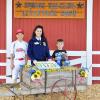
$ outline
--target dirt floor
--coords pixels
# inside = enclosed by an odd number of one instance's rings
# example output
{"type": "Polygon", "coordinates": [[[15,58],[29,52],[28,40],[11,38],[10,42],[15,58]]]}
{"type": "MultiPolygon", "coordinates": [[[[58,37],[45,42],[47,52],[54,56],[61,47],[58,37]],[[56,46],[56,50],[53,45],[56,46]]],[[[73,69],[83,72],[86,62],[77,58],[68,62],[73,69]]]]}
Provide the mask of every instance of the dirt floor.
{"type": "MultiPolygon", "coordinates": [[[[72,99],[69,99],[65,96],[60,93],[53,93],[53,95],[49,94],[43,95],[45,94],[35,95],[21,96],[20,99],[19,99],[16,97],[0,97],[0,100],[73,100],[75,99],[70,98],[72,99]]],[[[77,96],[76,100],[100,100],[100,84],[95,84],[97,85],[87,86],[85,91],[82,90],[77,92],[77,96]]]]}

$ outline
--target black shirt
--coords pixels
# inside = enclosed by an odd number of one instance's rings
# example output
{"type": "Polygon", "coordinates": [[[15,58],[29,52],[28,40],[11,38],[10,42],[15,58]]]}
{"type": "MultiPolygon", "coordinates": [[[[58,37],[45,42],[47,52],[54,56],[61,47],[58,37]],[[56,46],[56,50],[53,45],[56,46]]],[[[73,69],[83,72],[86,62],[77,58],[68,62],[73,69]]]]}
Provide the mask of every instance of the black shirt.
{"type": "Polygon", "coordinates": [[[55,50],[52,56],[52,58],[55,58],[55,60],[61,60],[63,55],[68,53],[65,51],[67,50],[55,50]]]}

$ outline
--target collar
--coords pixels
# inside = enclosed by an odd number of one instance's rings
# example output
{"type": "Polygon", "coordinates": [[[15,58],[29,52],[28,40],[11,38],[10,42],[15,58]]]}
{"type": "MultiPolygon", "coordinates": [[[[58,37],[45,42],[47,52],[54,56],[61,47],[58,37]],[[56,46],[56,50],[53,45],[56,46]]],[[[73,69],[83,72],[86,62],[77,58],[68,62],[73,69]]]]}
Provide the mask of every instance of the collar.
{"type": "Polygon", "coordinates": [[[41,37],[37,37],[35,38],[39,41],[41,41],[41,37]]]}

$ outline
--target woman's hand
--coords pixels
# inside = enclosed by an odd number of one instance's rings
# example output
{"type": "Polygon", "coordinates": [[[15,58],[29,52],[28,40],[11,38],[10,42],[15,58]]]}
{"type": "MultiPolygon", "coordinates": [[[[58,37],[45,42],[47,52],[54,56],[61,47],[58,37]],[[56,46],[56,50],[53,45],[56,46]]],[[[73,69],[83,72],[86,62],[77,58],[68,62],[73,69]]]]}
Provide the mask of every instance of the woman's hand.
{"type": "Polygon", "coordinates": [[[36,62],[37,64],[37,60],[33,60],[34,65],[36,62]]]}
{"type": "Polygon", "coordinates": [[[48,61],[52,61],[52,59],[48,59],[48,61]]]}

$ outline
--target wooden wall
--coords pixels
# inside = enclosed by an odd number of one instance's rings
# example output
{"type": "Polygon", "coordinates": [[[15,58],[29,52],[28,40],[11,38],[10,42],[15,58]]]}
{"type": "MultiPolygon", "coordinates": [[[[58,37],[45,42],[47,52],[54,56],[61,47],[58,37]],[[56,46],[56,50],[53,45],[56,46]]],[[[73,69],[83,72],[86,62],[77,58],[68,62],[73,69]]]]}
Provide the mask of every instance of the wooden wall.
{"type": "MultiPolygon", "coordinates": [[[[0,50],[5,50],[6,48],[6,0],[0,0],[0,50]]],[[[0,77],[2,75],[6,75],[6,67],[4,66],[0,66],[0,77]]],[[[6,62],[6,54],[4,54],[0,53],[0,62],[6,62]]],[[[0,79],[0,83],[5,82],[5,79],[0,79]]]]}

